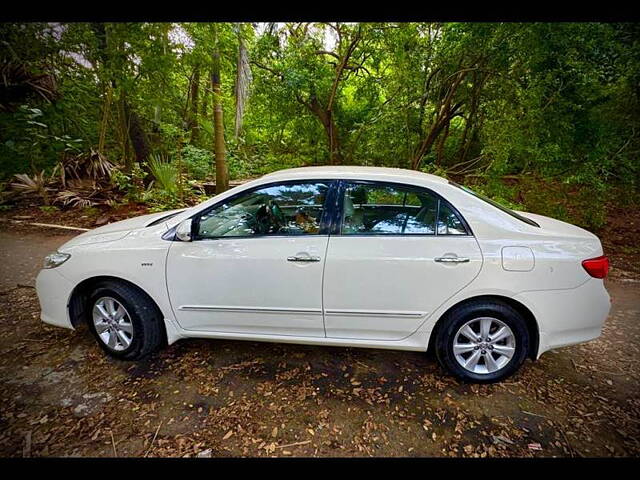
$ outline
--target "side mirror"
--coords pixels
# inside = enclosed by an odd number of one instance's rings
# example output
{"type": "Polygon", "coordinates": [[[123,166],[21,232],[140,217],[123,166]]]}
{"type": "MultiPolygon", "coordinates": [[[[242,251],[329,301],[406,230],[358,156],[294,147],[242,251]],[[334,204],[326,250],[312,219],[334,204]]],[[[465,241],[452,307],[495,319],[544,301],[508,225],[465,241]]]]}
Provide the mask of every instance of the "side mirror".
{"type": "Polygon", "coordinates": [[[192,241],[192,236],[191,232],[192,228],[192,219],[191,218],[184,220],[177,226],[175,235],[177,239],[184,242],[188,242],[192,241]]]}

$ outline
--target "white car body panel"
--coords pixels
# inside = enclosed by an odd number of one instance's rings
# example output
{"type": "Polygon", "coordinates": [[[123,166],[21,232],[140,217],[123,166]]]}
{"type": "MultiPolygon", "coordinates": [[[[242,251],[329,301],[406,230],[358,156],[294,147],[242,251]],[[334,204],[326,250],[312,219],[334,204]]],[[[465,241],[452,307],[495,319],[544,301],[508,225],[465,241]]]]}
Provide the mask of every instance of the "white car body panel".
{"type": "Polygon", "coordinates": [[[178,323],[183,329],[193,331],[212,331],[233,333],[325,337],[322,311],[322,292],[323,262],[311,263],[293,263],[285,261],[288,256],[301,255],[325,257],[328,237],[324,235],[293,237],[227,238],[189,242],[171,242],[167,262],[167,286],[170,298],[178,323]]]}
{"type": "Polygon", "coordinates": [[[450,297],[472,282],[482,268],[482,256],[475,238],[468,236],[334,236],[330,237],[325,266],[325,280],[323,293],[326,335],[332,338],[357,338],[367,340],[383,340],[396,341],[405,338],[415,332],[428,316],[450,297]],[[448,264],[434,262],[434,258],[451,255],[469,258],[469,263],[448,264]]]}
{"type": "Polygon", "coordinates": [[[146,226],[171,212],[143,216],[108,225],[77,236],[58,249],[72,257],[57,268],[41,270],[36,285],[44,322],[73,329],[68,307],[74,288],[85,280],[103,276],[122,278],[142,288],[156,303],[164,315],[169,344],[186,337],[220,338],[426,351],[434,325],[448,309],[467,299],[493,294],[520,303],[532,313],[540,337],[535,357],[550,349],[597,338],[611,305],[602,280],[590,277],[581,265],[582,260],[603,255],[601,243],[596,236],[575,226],[543,216],[523,212],[542,226],[530,226],[435,176],[407,170],[360,167],[310,167],[277,172],[232,189],[201,204],[182,211],[154,226],[146,226]],[[244,190],[266,183],[293,180],[336,179],[392,182],[429,188],[455,206],[472,230],[472,236],[314,236],[229,239],[182,242],[163,240],[161,234],[206,208],[244,190]],[[285,257],[302,253],[321,256],[321,263],[289,264],[285,257]],[[433,258],[449,254],[471,258],[469,263],[450,265],[432,263],[433,258]]]}

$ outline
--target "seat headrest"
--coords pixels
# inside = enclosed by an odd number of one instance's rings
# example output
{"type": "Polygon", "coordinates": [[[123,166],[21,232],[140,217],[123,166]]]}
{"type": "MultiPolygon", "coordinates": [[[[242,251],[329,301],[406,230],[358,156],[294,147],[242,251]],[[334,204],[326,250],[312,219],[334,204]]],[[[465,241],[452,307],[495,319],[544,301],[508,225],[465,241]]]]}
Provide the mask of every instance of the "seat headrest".
{"type": "Polygon", "coordinates": [[[353,214],[355,210],[354,205],[352,200],[348,194],[345,194],[344,199],[344,216],[347,217],[353,215],[353,214]]]}

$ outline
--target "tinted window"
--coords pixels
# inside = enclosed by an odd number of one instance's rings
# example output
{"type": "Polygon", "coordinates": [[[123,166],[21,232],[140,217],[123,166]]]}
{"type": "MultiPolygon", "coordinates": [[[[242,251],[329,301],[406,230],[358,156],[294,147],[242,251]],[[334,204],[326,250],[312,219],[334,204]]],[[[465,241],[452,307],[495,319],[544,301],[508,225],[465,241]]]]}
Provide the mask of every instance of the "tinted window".
{"type": "Polygon", "coordinates": [[[342,234],[435,234],[435,229],[438,201],[436,197],[426,192],[418,192],[412,189],[395,186],[351,183],[347,185],[343,202],[342,234]]]}
{"type": "Polygon", "coordinates": [[[221,204],[201,216],[197,229],[197,238],[240,237],[259,235],[291,235],[318,234],[326,196],[330,185],[325,182],[305,182],[303,183],[275,185],[267,187],[239,196],[221,204]]]}
{"type": "Polygon", "coordinates": [[[438,235],[466,235],[467,233],[466,229],[460,219],[449,205],[445,202],[441,201],[440,204],[438,220],[438,235]]]}
{"type": "Polygon", "coordinates": [[[343,209],[341,231],[342,235],[369,234],[397,234],[409,235],[413,234],[430,235],[439,235],[467,235],[468,231],[460,217],[448,203],[428,191],[415,188],[393,185],[360,183],[354,182],[347,184],[343,201],[343,209]]]}

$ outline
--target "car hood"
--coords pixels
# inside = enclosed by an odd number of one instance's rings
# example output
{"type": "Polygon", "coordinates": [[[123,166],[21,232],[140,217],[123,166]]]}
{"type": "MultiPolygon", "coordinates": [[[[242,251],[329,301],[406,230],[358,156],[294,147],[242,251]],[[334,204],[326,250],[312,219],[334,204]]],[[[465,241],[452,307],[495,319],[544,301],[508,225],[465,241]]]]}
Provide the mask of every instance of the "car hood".
{"type": "MultiPolygon", "coordinates": [[[[123,238],[132,231],[144,228],[156,221],[160,220],[165,217],[184,211],[184,209],[166,211],[138,216],[105,225],[81,234],[75,237],[60,247],[59,251],[64,251],[75,246],[114,241],[123,238]]],[[[168,228],[162,221],[159,225],[163,224],[165,229],[168,228]]]]}

